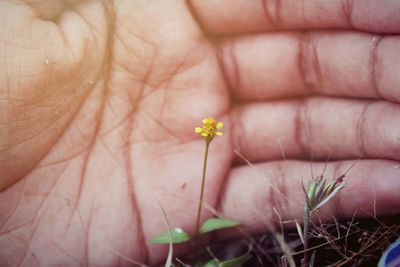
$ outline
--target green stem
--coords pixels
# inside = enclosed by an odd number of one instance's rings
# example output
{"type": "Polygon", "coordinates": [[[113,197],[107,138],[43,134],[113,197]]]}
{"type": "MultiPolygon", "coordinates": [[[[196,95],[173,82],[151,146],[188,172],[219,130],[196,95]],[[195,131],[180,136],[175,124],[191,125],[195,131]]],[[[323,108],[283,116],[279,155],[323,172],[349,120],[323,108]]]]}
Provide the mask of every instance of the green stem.
{"type": "Polygon", "coordinates": [[[205,152],[203,164],[203,170],[201,186],[200,195],[197,213],[196,228],[196,233],[195,238],[194,240],[196,241],[198,237],[199,233],[199,227],[201,214],[203,199],[205,183],[206,170],[208,155],[209,146],[210,142],[209,140],[206,140],[205,147],[205,152]]]}
{"type": "Polygon", "coordinates": [[[304,205],[304,213],[303,218],[304,216],[303,229],[304,248],[304,250],[303,267],[307,267],[309,266],[308,259],[308,242],[309,236],[308,238],[309,231],[309,227],[310,211],[307,202],[304,205]]]}

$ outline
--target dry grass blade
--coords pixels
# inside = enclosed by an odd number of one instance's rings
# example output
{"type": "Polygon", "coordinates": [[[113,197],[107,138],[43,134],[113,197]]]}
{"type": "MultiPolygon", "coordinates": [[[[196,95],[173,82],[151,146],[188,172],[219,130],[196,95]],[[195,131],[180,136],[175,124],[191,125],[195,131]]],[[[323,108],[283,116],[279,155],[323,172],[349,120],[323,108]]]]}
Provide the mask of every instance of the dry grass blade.
{"type": "Polygon", "coordinates": [[[165,267],[171,267],[172,265],[173,248],[172,241],[171,229],[170,224],[168,220],[167,215],[165,210],[158,199],[157,198],[157,202],[160,207],[161,211],[162,210],[164,222],[167,228],[169,235],[169,241],[170,239],[169,246],[168,255],[166,260],[165,267]]]}
{"type": "Polygon", "coordinates": [[[296,228],[296,229],[301,240],[303,245],[304,245],[304,239],[302,229],[299,223],[297,221],[295,222],[296,228]]]}
{"type": "Polygon", "coordinates": [[[283,233],[279,234],[275,232],[274,234],[280,245],[283,253],[290,267],[296,267],[295,262],[293,258],[293,253],[291,249],[287,244],[285,241],[283,231],[284,233],[284,229],[281,216],[275,208],[273,208],[273,210],[279,219],[281,230],[281,232],[283,233]]]}
{"type": "Polygon", "coordinates": [[[271,186],[272,189],[284,199],[290,203],[291,203],[289,199],[275,186],[269,181],[268,181],[260,171],[260,170],[256,168],[253,164],[242,155],[238,150],[234,149],[234,153],[236,154],[244,161],[254,170],[258,173],[269,186],[271,186]]]}

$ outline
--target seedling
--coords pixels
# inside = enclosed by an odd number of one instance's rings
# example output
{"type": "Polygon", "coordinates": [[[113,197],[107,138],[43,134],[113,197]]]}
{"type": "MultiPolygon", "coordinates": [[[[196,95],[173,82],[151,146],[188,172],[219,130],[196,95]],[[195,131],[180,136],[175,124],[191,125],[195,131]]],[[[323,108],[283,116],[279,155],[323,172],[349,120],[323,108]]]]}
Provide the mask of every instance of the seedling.
{"type": "Polygon", "coordinates": [[[310,261],[308,261],[308,250],[309,228],[310,219],[312,215],[330,201],[337,195],[339,191],[343,189],[345,185],[344,179],[346,174],[355,164],[355,163],[347,169],[345,173],[334,179],[328,182],[326,178],[324,178],[324,173],[316,178],[312,177],[312,179],[308,182],[307,189],[303,186],[303,191],[304,191],[306,200],[304,206],[304,211],[303,218],[304,222],[303,229],[303,236],[302,240],[304,245],[304,251],[303,266],[305,267],[312,266],[315,258],[315,253],[313,253],[310,261]]]}
{"type": "MultiPolygon", "coordinates": [[[[200,193],[198,206],[196,216],[196,232],[193,239],[195,244],[197,241],[199,236],[207,233],[213,231],[234,227],[241,225],[241,223],[237,221],[224,218],[211,218],[207,220],[200,226],[201,212],[202,212],[205,183],[208,156],[210,143],[212,142],[215,136],[222,136],[223,132],[219,131],[223,126],[223,122],[218,122],[213,118],[207,118],[202,121],[203,127],[195,127],[195,133],[200,134],[205,141],[205,151],[204,155],[202,177],[200,189],[200,193]]],[[[162,244],[179,243],[190,241],[191,236],[181,228],[177,227],[176,228],[170,229],[158,235],[152,239],[152,243],[162,244]]],[[[213,260],[207,263],[206,266],[231,266],[243,263],[251,257],[248,253],[237,258],[217,262],[213,260]]]]}

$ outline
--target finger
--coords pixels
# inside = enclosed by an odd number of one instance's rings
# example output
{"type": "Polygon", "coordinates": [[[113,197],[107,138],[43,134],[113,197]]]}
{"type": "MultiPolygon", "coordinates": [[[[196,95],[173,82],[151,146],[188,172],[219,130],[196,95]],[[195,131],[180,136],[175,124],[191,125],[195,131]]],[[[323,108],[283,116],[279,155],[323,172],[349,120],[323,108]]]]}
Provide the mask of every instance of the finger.
{"type": "Polygon", "coordinates": [[[299,1],[295,0],[273,0],[249,1],[245,0],[235,1],[221,0],[223,1],[204,0],[206,1],[191,1],[192,8],[201,25],[210,32],[215,33],[231,33],[255,31],[274,29],[282,29],[339,28],[386,33],[396,33],[400,32],[400,16],[396,15],[400,12],[400,5],[398,1],[394,0],[381,1],[377,0],[336,0],[330,1],[308,0],[299,1]]]}
{"type": "Polygon", "coordinates": [[[377,158],[400,159],[400,106],[389,102],[381,101],[352,100],[332,98],[315,97],[302,100],[280,101],[265,103],[245,104],[235,108],[232,121],[237,123],[233,126],[233,143],[235,148],[246,158],[251,161],[279,160],[283,157],[292,158],[303,158],[310,155],[314,158],[324,160],[330,156],[336,159],[356,158],[360,157],[377,158]]]}
{"type": "MultiPolygon", "coordinates": [[[[307,182],[311,175],[310,162],[287,161],[255,165],[255,169],[249,166],[238,167],[232,171],[226,185],[225,192],[219,206],[219,210],[228,218],[241,221],[250,234],[257,233],[264,231],[270,226],[279,222],[278,214],[284,220],[302,220],[303,208],[305,199],[302,184],[307,182]]],[[[345,178],[345,188],[330,202],[315,215],[323,220],[333,215],[338,219],[349,218],[356,212],[358,217],[393,215],[400,211],[400,197],[398,193],[400,186],[400,175],[399,162],[379,160],[367,160],[357,162],[355,166],[348,172],[345,178]]],[[[354,162],[350,161],[328,163],[324,176],[329,181],[343,174],[354,162]]],[[[322,175],[325,163],[313,164],[314,175],[322,175]]]]}
{"type": "Polygon", "coordinates": [[[257,100],[309,94],[314,93],[328,95],[370,98],[381,98],[396,102],[400,102],[400,77],[397,70],[400,69],[400,37],[392,36],[379,36],[365,33],[345,32],[314,32],[305,34],[293,33],[266,34],[233,38],[228,38],[220,44],[220,58],[225,75],[234,95],[240,100],[257,100]]]}

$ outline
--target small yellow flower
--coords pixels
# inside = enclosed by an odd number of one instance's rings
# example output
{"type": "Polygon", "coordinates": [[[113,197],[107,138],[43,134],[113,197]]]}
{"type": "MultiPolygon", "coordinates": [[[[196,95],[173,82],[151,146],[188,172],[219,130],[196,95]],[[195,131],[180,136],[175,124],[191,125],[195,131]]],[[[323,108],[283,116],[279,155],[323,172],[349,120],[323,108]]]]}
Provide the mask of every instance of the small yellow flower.
{"type": "Polygon", "coordinates": [[[222,122],[218,122],[218,124],[214,118],[205,118],[207,119],[203,119],[202,124],[203,122],[203,127],[197,127],[195,128],[195,132],[199,134],[205,138],[206,140],[211,141],[214,137],[215,135],[220,136],[224,135],[223,134],[223,132],[219,132],[218,130],[223,127],[223,123],[222,122]]]}

